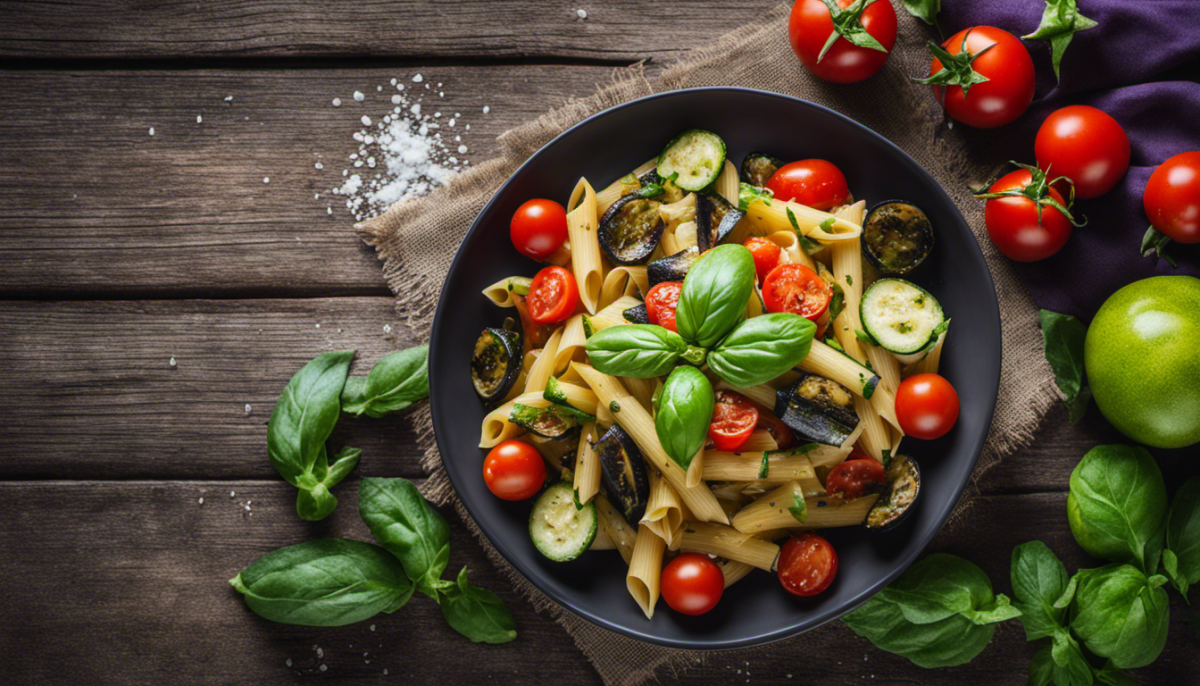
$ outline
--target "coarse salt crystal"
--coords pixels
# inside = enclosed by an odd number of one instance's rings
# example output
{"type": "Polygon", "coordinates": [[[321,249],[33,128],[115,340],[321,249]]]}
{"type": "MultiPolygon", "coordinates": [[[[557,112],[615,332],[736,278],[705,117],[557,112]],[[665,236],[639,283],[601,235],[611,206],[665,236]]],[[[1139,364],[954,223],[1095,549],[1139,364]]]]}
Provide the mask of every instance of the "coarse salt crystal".
{"type": "Polygon", "coordinates": [[[415,83],[419,83],[423,81],[424,77],[419,73],[412,77],[412,81],[415,83]]]}
{"type": "Polygon", "coordinates": [[[203,497],[199,497],[198,502],[198,504],[203,505],[204,503],[204,499],[203,497]]]}
{"type": "Polygon", "coordinates": [[[465,154],[468,150],[468,149],[466,145],[462,145],[458,146],[457,151],[461,154],[465,154]]]}
{"type": "Polygon", "coordinates": [[[293,664],[292,659],[290,658],[288,658],[285,663],[287,667],[291,667],[293,664]]]}
{"type": "Polygon", "coordinates": [[[576,13],[579,19],[584,20],[588,19],[588,14],[586,10],[582,9],[577,9],[576,13]]]}
{"type": "Polygon", "coordinates": [[[373,624],[369,626],[369,630],[373,632],[376,630],[376,626],[377,625],[373,624]]]}
{"type": "Polygon", "coordinates": [[[322,673],[323,672],[327,671],[328,667],[324,664],[320,664],[319,669],[322,673]]]}
{"type": "Polygon", "coordinates": [[[234,498],[236,496],[236,492],[232,490],[230,492],[230,498],[234,498]]]}
{"type": "Polygon", "coordinates": [[[244,405],[244,409],[245,413],[249,414],[252,410],[252,406],[248,403],[244,405]]]}
{"type": "Polygon", "coordinates": [[[317,170],[323,169],[323,163],[319,162],[316,162],[314,166],[317,170]]]}
{"type": "Polygon", "coordinates": [[[377,92],[381,92],[382,90],[382,85],[377,85],[377,92]]]}
{"type": "Polygon", "coordinates": [[[264,177],[263,179],[263,183],[269,183],[269,177],[264,177]]]}
{"type": "Polygon", "coordinates": [[[361,102],[365,99],[365,95],[359,91],[355,91],[353,94],[353,98],[357,101],[361,102]]]}
{"type": "Polygon", "coordinates": [[[172,355],[169,360],[169,365],[172,367],[178,366],[176,360],[172,355]]]}
{"type": "Polygon", "coordinates": [[[150,127],[148,133],[150,136],[154,136],[155,135],[155,131],[154,127],[150,127]]]}
{"type": "Polygon", "coordinates": [[[334,98],[332,101],[332,105],[335,107],[340,107],[341,103],[341,102],[340,98],[334,98]]]}
{"type": "Polygon", "coordinates": [[[235,96],[229,95],[224,98],[224,102],[229,102],[233,101],[234,97],[235,96]]]}
{"type": "Polygon", "coordinates": [[[482,109],[483,114],[488,114],[490,111],[490,106],[485,105],[482,109]]]}
{"type": "Polygon", "coordinates": [[[202,123],[202,115],[197,115],[196,119],[197,123],[202,123]]]}
{"type": "Polygon", "coordinates": [[[396,105],[402,104],[403,100],[402,96],[396,95],[391,96],[391,102],[396,105]]]}
{"type": "Polygon", "coordinates": [[[320,329],[321,327],[322,326],[318,323],[314,325],[316,329],[320,329]]]}
{"type": "Polygon", "coordinates": [[[390,85],[394,85],[393,86],[397,85],[397,80],[396,78],[392,78],[391,80],[390,78],[390,85]]]}
{"type": "Polygon", "coordinates": [[[370,126],[372,122],[372,121],[369,116],[365,115],[364,114],[361,118],[362,123],[366,126],[370,126]]]}

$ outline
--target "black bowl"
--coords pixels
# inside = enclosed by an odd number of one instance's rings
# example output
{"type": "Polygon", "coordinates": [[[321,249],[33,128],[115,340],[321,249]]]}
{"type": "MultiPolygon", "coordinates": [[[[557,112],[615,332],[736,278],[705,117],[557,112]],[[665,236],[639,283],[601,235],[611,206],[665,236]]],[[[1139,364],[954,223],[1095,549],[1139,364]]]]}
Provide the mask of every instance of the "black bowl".
{"type": "Polygon", "coordinates": [[[432,412],[438,445],[452,483],[481,529],[506,559],[539,588],[568,609],[597,624],[635,638],[675,648],[710,649],[742,647],[785,638],[819,626],[855,608],[901,573],[922,551],[949,516],[970,477],[990,425],[999,383],[1001,341],[998,305],[988,269],[971,231],[949,197],[913,159],[873,131],[827,108],[779,94],[740,88],[706,88],[663,93],[620,105],[577,124],[532,156],[485,206],[460,247],[445,282],[434,321],[430,350],[432,412]],[[832,161],[845,173],[854,196],[871,204],[886,198],[902,198],[922,207],[938,231],[934,254],[910,277],[938,297],[953,322],[940,369],[960,393],[961,409],[956,428],[937,442],[907,439],[901,449],[921,462],[923,493],[914,513],[898,528],[880,535],[858,526],[824,532],[839,554],[840,571],[833,585],[817,598],[799,599],[780,588],[774,576],[758,570],[727,590],[717,608],[702,617],[689,617],[673,612],[660,600],[653,620],[647,620],[625,588],[626,565],[614,551],[591,552],[570,563],[551,562],[535,551],[528,534],[529,503],[508,503],[492,496],[482,479],[481,464],[486,452],[477,447],[484,409],[473,391],[468,364],[475,340],[484,326],[495,326],[512,311],[499,311],[479,291],[507,275],[533,275],[540,266],[520,255],[511,246],[508,227],[512,213],[528,198],[545,197],[565,202],[580,175],[600,189],[655,155],[678,133],[691,127],[710,130],[725,138],[730,159],[739,164],[749,151],[766,151],[785,160],[817,157],[832,161]]]}

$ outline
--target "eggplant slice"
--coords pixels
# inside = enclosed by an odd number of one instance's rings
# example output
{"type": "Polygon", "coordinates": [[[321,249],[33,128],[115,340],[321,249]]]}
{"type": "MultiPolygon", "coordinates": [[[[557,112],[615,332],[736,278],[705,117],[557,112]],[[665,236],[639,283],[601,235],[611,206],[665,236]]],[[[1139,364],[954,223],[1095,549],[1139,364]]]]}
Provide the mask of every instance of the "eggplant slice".
{"type": "Polygon", "coordinates": [[[515,403],[509,415],[509,421],[535,435],[551,439],[561,439],[584,423],[595,420],[594,416],[587,414],[569,406],[557,405],[541,408],[515,403]]]}
{"type": "Polygon", "coordinates": [[[749,154],[744,158],[741,169],[741,181],[745,182],[758,187],[764,187],[768,181],[780,167],[784,166],[784,162],[778,158],[757,152],[749,154]]]}
{"type": "Polygon", "coordinates": [[[478,395],[485,401],[493,401],[505,397],[517,381],[522,365],[522,346],[520,332],[501,328],[486,328],[477,340],[471,360],[471,376],[473,385],[478,395]]]}
{"type": "Polygon", "coordinates": [[[648,316],[648,312],[645,304],[641,304],[634,307],[626,309],[622,313],[623,318],[630,323],[639,324],[651,324],[648,316]]]}
{"type": "Polygon", "coordinates": [[[700,251],[697,247],[693,246],[684,250],[648,263],[647,268],[647,276],[651,287],[659,283],[673,281],[683,281],[691,264],[700,256],[700,251]]]}
{"type": "Polygon", "coordinates": [[[721,242],[730,234],[735,226],[746,214],[745,210],[740,210],[734,207],[720,195],[716,194],[701,193],[696,195],[696,203],[697,245],[700,252],[707,251],[721,242]]]}
{"type": "Polygon", "coordinates": [[[805,374],[789,388],[778,391],[775,409],[775,414],[803,440],[830,445],[842,445],[851,435],[859,423],[859,418],[854,409],[852,392],[840,384],[827,378],[812,374],[805,374]]]}
{"type": "Polygon", "coordinates": [[[581,437],[581,429],[577,427],[558,438],[549,438],[533,434],[529,436],[529,441],[539,452],[547,463],[561,471],[568,469],[574,469],[574,463],[581,437]]]}
{"type": "Polygon", "coordinates": [[[630,525],[636,528],[645,511],[649,495],[649,485],[643,457],[633,440],[618,424],[614,424],[593,447],[601,461],[603,482],[611,501],[630,525]]]}
{"type": "Polygon", "coordinates": [[[865,524],[871,530],[881,532],[889,530],[901,523],[911,512],[920,492],[921,478],[919,467],[915,461],[903,454],[892,457],[887,470],[887,488],[869,512],[865,524]]]}
{"type": "Polygon", "coordinates": [[[600,222],[598,234],[599,244],[609,258],[615,263],[623,265],[643,264],[657,246],[666,226],[659,213],[660,201],[642,198],[635,191],[620,198],[606,211],[600,222]]]}
{"type": "Polygon", "coordinates": [[[901,275],[910,272],[922,263],[932,252],[934,244],[934,235],[931,223],[923,211],[913,204],[899,200],[889,200],[875,205],[868,214],[863,224],[862,249],[865,256],[872,265],[884,275],[901,275]]]}

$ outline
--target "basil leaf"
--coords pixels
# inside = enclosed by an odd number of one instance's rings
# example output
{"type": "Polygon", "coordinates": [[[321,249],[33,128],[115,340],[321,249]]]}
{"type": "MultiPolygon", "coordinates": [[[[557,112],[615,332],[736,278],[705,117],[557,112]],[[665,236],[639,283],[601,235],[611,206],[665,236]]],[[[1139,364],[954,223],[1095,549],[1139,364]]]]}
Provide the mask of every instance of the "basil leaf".
{"type": "Polygon", "coordinates": [[[1148,572],[1156,570],[1167,514],[1167,495],[1163,478],[1155,461],[1145,448],[1120,445],[1102,445],[1089,450],[1071,474],[1068,501],[1068,520],[1076,541],[1091,555],[1114,562],[1135,562],[1148,572]]]}
{"type": "Polygon", "coordinates": [[[679,335],[661,326],[642,324],[610,326],[599,331],[587,339],[586,348],[589,359],[594,367],[605,374],[635,378],[651,378],[667,374],[685,353],[689,353],[689,346],[679,335]]]}
{"type": "Polygon", "coordinates": [[[675,367],[666,380],[660,395],[654,420],[657,435],[662,446],[671,459],[686,470],[699,450],[704,446],[714,411],[715,395],[708,379],[697,368],[689,366],[675,367]]]}
{"type": "Polygon", "coordinates": [[[1170,549],[1164,549],[1162,557],[1162,567],[1167,577],[1173,585],[1186,600],[1190,586],[1189,580],[1180,572],[1178,556],[1170,549]]]}
{"type": "Polygon", "coordinates": [[[510,642],[517,636],[515,621],[503,601],[492,592],[469,585],[467,578],[467,567],[460,571],[455,585],[446,584],[438,589],[443,615],[451,627],[474,642],[482,642],[494,644],[510,642]]]}
{"type": "Polygon", "coordinates": [[[1090,29],[1098,26],[1098,22],[1088,18],[1079,13],[1076,0],[1047,0],[1041,23],[1033,33],[1021,37],[1028,40],[1050,40],[1052,51],[1052,63],[1056,79],[1060,79],[1060,64],[1065,51],[1076,32],[1090,29]]]}
{"type": "Polygon", "coordinates": [[[787,508],[789,512],[796,521],[802,523],[806,521],[808,515],[807,504],[804,498],[793,492],[793,504],[787,508]]]}
{"type": "MultiPolygon", "coordinates": [[[[1192,477],[1179,488],[1172,503],[1167,523],[1166,544],[1176,559],[1178,578],[1190,584],[1200,583],[1200,477],[1192,477]]],[[[1186,587],[1181,587],[1180,591],[1186,597],[1186,587]]]]}
{"type": "Polygon", "coordinates": [[[684,280],[676,311],[676,324],[679,335],[692,344],[707,348],[715,344],[741,319],[754,288],[756,276],[753,257],[748,249],[741,245],[728,244],[715,247],[702,254],[689,268],[684,280]]]}
{"type": "Polygon", "coordinates": [[[745,388],[766,382],[793,368],[808,354],[816,328],[810,320],[792,313],[771,313],[750,318],[738,324],[708,355],[708,366],[721,378],[735,387],[745,388]]]}
{"type": "Polygon", "coordinates": [[[911,622],[921,624],[938,621],[954,614],[959,614],[979,608],[993,601],[990,581],[979,567],[961,557],[945,554],[934,554],[915,564],[882,592],[887,594],[888,599],[899,603],[906,619],[911,622]]]}
{"type": "Polygon", "coordinates": [[[1105,664],[1102,669],[1095,671],[1094,675],[1096,683],[1106,686],[1139,686],[1138,683],[1114,666],[1110,661],[1105,664]]]}
{"type": "Polygon", "coordinates": [[[1143,572],[1129,564],[1112,564],[1098,569],[1082,570],[1077,574],[1080,578],[1072,607],[1071,629],[1088,650],[1100,657],[1109,658],[1114,666],[1122,669],[1146,666],[1157,658],[1165,645],[1168,627],[1168,597],[1161,587],[1168,580],[1159,574],[1148,578],[1143,572]]]}
{"type": "Polygon", "coordinates": [[[1053,636],[1063,625],[1066,613],[1065,607],[1060,608],[1055,606],[1056,601],[1062,596],[1068,584],[1069,575],[1064,565],[1042,541],[1031,541],[1018,546],[1012,551],[1011,580],[1014,595],[1018,601],[1014,604],[1023,612],[1021,619],[1028,641],[1053,636]]]}
{"type": "Polygon", "coordinates": [[[1069,412],[1069,422],[1076,423],[1084,416],[1092,394],[1084,380],[1084,344],[1087,328],[1084,324],[1074,317],[1042,309],[1039,314],[1044,343],[1045,356],[1056,376],[1056,384],[1064,396],[1069,412]]]}
{"type": "Polygon", "coordinates": [[[1081,686],[1090,686],[1093,682],[1093,670],[1075,640],[1064,630],[1060,629],[1055,642],[1040,649],[1031,659],[1029,685],[1081,686]]]}
{"type": "Polygon", "coordinates": [[[964,664],[975,658],[989,643],[995,631],[995,625],[976,625],[961,615],[952,615],[940,621],[927,624],[913,624],[905,619],[899,606],[876,595],[861,606],[843,617],[842,621],[855,633],[867,639],[879,649],[905,657],[917,665],[926,668],[948,667],[964,664]]]}
{"type": "Polygon", "coordinates": [[[391,352],[375,364],[362,384],[348,384],[342,395],[342,411],[356,416],[366,415],[374,419],[406,408],[413,403],[429,396],[429,386],[427,361],[428,344],[391,352]]]}
{"type": "Polygon", "coordinates": [[[299,488],[297,511],[302,518],[309,520],[323,519],[334,509],[338,500],[327,490],[337,481],[326,481],[329,469],[325,444],[340,414],[340,396],[347,377],[354,351],[323,352],[294,375],[280,395],[268,423],[268,451],[272,465],[287,482],[299,488]]]}
{"type": "Polygon", "coordinates": [[[767,479],[769,476],[769,451],[763,451],[759,470],[757,478],[761,480],[767,479]]]}
{"type": "Polygon", "coordinates": [[[910,15],[919,19],[929,25],[936,27],[936,16],[940,11],[940,0],[903,0],[903,4],[910,15]]]}
{"type": "Polygon", "coordinates": [[[257,560],[232,579],[229,583],[243,596],[250,609],[263,618],[280,623],[310,626],[340,626],[365,620],[381,612],[393,612],[405,604],[412,594],[413,588],[399,562],[384,549],[368,543],[343,539],[316,539],[270,552],[257,560]]]}
{"type": "Polygon", "coordinates": [[[769,207],[773,198],[773,192],[763,187],[759,187],[745,182],[741,182],[739,187],[738,210],[746,211],[751,203],[760,200],[769,207]]]}
{"type": "Polygon", "coordinates": [[[449,527],[445,520],[421,495],[413,484],[403,478],[365,478],[360,482],[359,493],[360,515],[377,541],[401,562],[408,577],[422,593],[437,600],[435,585],[448,563],[450,535],[449,527]]]}

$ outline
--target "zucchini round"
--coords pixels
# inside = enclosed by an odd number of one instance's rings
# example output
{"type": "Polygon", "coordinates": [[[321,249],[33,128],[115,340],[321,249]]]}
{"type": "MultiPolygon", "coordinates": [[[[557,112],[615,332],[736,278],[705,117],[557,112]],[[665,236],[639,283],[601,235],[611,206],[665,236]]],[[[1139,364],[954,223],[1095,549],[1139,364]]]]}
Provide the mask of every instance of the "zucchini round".
{"type": "Polygon", "coordinates": [[[589,502],[580,509],[576,509],[573,487],[565,482],[559,482],[550,486],[538,497],[531,512],[529,528],[532,541],[539,552],[548,559],[560,562],[574,560],[590,547],[597,533],[598,521],[593,503],[589,502]]]}
{"type": "Polygon", "coordinates": [[[868,214],[863,224],[862,249],[865,256],[872,265],[884,275],[904,275],[919,266],[932,252],[934,244],[934,233],[929,219],[921,209],[910,203],[898,200],[890,200],[875,205],[868,214]]]}
{"type": "Polygon", "coordinates": [[[726,155],[726,147],[724,141],[714,133],[698,129],[692,129],[683,133],[670,142],[664,149],[657,162],[657,174],[666,180],[674,176],[675,185],[686,191],[699,191],[714,182],[723,169],[726,155]]]}
{"type": "Polygon", "coordinates": [[[936,342],[937,337],[945,330],[945,317],[940,304],[930,293],[910,282],[895,278],[884,278],[876,281],[867,288],[862,297],[860,307],[861,320],[866,331],[881,347],[898,356],[905,362],[915,361],[901,356],[920,355],[936,342]]]}
{"type": "Polygon", "coordinates": [[[605,253],[614,263],[625,265],[641,264],[646,261],[658,245],[666,225],[659,213],[661,202],[640,197],[635,191],[619,199],[606,211],[600,222],[598,233],[598,242],[605,253]]]}
{"type": "Polygon", "coordinates": [[[515,384],[519,376],[522,365],[522,346],[519,332],[500,328],[486,328],[479,337],[475,345],[471,361],[471,379],[477,394],[486,401],[492,401],[505,397],[515,384]]]}
{"type": "Polygon", "coordinates": [[[910,515],[920,492],[921,478],[919,467],[915,461],[904,455],[897,455],[892,457],[887,469],[887,488],[868,513],[865,524],[871,530],[881,532],[894,528],[910,515]]]}
{"type": "Polygon", "coordinates": [[[780,167],[784,166],[784,162],[777,158],[758,152],[748,154],[744,159],[741,168],[741,181],[745,182],[758,187],[764,187],[769,180],[780,167]]]}

